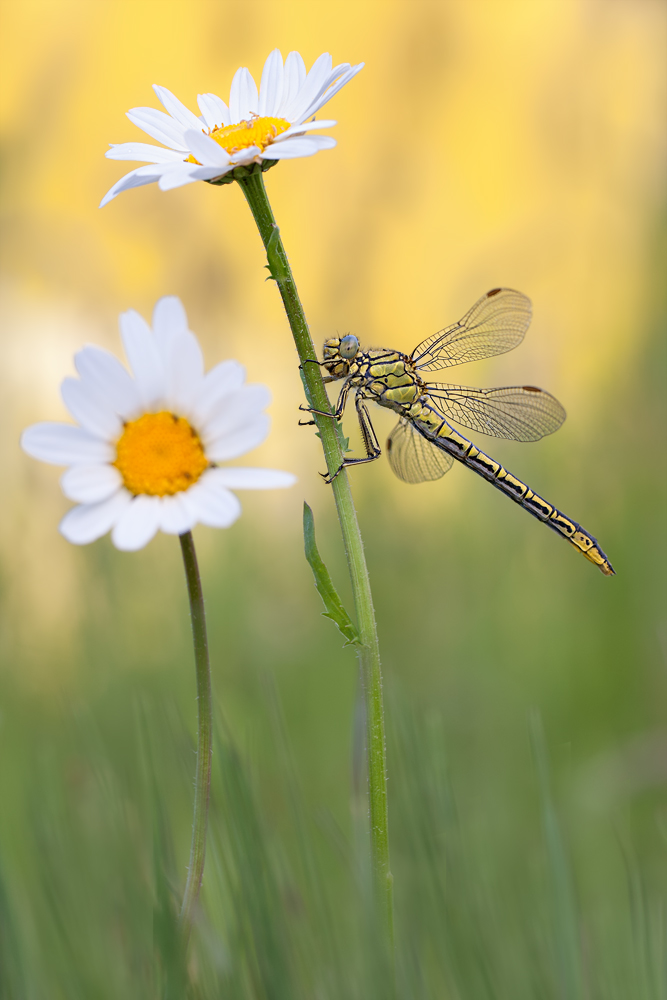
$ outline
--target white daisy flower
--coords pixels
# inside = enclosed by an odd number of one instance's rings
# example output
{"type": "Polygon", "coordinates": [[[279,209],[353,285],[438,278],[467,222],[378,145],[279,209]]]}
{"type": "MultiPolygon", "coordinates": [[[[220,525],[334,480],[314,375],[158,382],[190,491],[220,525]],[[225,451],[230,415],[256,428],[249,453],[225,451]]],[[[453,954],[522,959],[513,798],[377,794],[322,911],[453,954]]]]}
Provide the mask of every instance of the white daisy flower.
{"type": "Polygon", "coordinates": [[[280,50],[274,49],[264,65],[259,91],[249,70],[241,67],[233,78],[228,106],[215,94],[198,95],[199,118],[165,88],[154,85],[154,90],[168,114],[151,108],[136,108],[126,113],[130,120],[163,146],[133,142],[113,145],[106,155],[110,159],[143,161],[149,165],[134,169],[115,183],[100,203],[101,208],[122,191],[157,181],[163,191],[197,181],[221,178],[238,166],[313,155],[320,150],[335,147],[336,141],[329,136],[305,135],[309,131],[335,126],[335,120],[310,120],[333,96],[363,68],[363,63],[354,66],[344,63],[334,67],[329,53],[321,54],[307,74],[303,59],[298,52],[290,52],[284,64],[280,50]]]}
{"type": "Polygon", "coordinates": [[[65,497],[79,503],[64,516],[59,531],[73,544],[89,544],[112,529],[112,541],[118,549],[132,551],[144,547],[159,529],[169,534],[184,534],[198,523],[221,528],[230,526],[241,514],[240,502],[231,490],[284,488],[295,484],[296,477],[281,470],[219,466],[257,447],[269,434],[269,417],[263,412],[271,400],[269,390],[262,384],[245,384],[245,369],[235,360],[224,361],[205,374],[200,343],[189,330],[185,312],[178,297],[165,297],[158,301],[153,312],[153,329],[134,309],[120,315],[120,332],[134,378],[109,351],[88,345],[74,356],[79,378],[66,378],[61,385],[62,399],[79,426],[52,422],[34,424],[22,434],[21,445],[29,455],[52,464],[69,466],[60,481],[65,497]]]}

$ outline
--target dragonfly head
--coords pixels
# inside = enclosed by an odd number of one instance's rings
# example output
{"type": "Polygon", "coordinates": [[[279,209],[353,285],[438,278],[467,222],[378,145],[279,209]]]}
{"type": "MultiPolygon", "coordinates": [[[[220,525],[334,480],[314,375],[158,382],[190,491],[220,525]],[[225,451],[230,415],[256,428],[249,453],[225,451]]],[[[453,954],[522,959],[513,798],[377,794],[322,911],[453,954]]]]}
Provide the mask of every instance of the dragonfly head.
{"type": "Polygon", "coordinates": [[[353,335],[347,335],[342,338],[335,337],[327,339],[324,344],[323,351],[324,366],[334,380],[346,377],[349,373],[350,363],[356,356],[359,350],[359,342],[357,337],[353,335]]]}

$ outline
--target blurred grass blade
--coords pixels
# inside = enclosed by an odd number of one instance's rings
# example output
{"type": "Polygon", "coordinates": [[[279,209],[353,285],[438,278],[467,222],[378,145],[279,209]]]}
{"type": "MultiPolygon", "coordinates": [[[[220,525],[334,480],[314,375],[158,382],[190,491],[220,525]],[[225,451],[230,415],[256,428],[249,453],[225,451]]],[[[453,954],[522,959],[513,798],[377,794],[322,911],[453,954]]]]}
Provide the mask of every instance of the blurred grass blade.
{"type": "Polygon", "coordinates": [[[659,945],[660,941],[664,941],[664,932],[656,934],[655,929],[660,926],[660,921],[652,911],[651,902],[642,873],[632,848],[621,843],[621,848],[626,868],[630,906],[633,953],[633,984],[637,992],[638,1000],[662,1000],[667,994],[667,976],[659,945]]]}
{"type": "Polygon", "coordinates": [[[308,504],[304,502],[303,522],[305,553],[314,575],[315,584],[325,606],[326,610],[323,615],[331,619],[335,623],[346,640],[346,645],[360,642],[358,633],[354,624],[345,609],[331,579],[330,575],[320,556],[316,545],[313,513],[308,504]]]}
{"type": "Polygon", "coordinates": [[[554,944],[557,963],[557,976],[562,1000],[583,1000],[583,988],[578,910],[571,870],[551,793],[548,758],[541,716],[536,709],[530,713],[530,737],[537,771],[548,862],[552,886],[554,944]]]}
{"type": "Polygon", "coordinates": [[[10,901],[1,866],[0,868],[0,996],[7,1000],[21,1000],[28,995],[27,981],[23,973],[22,948],[18,933],[15,914],[10,901]]]}
{"type": "Polygon", "coordinates": [[[158,783],[156,763],[152,755],[150,735],[153,729],[150,709],[146,702],[137,700],[135,706],[138,752],[138,767],[141,773],[153,834],[153,869],[154,891],[153,914],[153,947],[156,960],[154,974],[160,985],[161,1000],[176,1000],[184,995],[187,987],[187,973],[184,944],[178,920],[180,901],[177,886],[177,869],[170,829],[158,783]]]}
{"type": "Polygon", "coordinates": [[[274,857],[254,789],[247,775],[241,758],[231,742],[216,740],[217,775],[215,792],[219,802],[224,802],[225,828],[213,823],[211,831],[227,870],[231,924],[229,934],[233,964],[244,967],[251,996],[263,1000],[293,1000],[295,993],[291,972],[287,930],[288,922],[274,857]]]}

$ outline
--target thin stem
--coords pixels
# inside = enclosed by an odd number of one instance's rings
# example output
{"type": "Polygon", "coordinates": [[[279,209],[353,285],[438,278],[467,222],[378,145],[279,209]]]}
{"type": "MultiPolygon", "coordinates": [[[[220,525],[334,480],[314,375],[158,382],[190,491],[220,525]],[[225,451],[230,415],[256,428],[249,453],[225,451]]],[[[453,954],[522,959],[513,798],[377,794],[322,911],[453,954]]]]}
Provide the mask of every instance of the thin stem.
{"type": "Polygon", "coordinates": [[[210,667],[203,595],[196,554],[192,533],[189,531],[179,536],[184,564],[191,616],[197,684],[198,714],[198,737],[193,828],[188,875],[179,920],[187,939],[189,935],[203,877],[211,774],[212,713],[210,667]]]}
{"type": "MultiPolygon", "coordinates": [[[[346,470],[342,469],[333,481],[332,487],[343,539],[352,586],[358,627],[362,645],[358,646],[358,655],[366,708],[367,753],[371,848],[375,881],[378,898],[390,939],[393,939],[392,884],[389,860],[386,758],[381,669],[375,616],[362,539],[346,470]]],[[[331,409],[324,385],[316,353],[283,243],[270,206],[261,171],[257,169],[246,176],[237,178],[255,220],[266,251],[271,273],[278,286],[300,359],[306,395],[310,408],[327,411],[331,409]]],[[[343,456],[334,420],[314,414],[322,444],[329,474],[334,475],[342,464],[343,456]]]]}

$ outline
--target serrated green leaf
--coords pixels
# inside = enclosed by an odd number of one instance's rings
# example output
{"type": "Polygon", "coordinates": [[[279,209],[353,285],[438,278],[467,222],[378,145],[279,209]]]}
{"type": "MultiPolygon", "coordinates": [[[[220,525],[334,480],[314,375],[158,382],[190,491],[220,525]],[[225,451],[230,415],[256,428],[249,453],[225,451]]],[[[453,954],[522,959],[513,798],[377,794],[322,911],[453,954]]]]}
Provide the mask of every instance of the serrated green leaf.
{"type": "Polygon", "coordinates": [[[326,567],[322,560],[316,545],[313,513],[308,504],[304,502],[304,508],[303,519],[305,554],[313,572],[316,587],[325,606],[326,610],[323,614],[334,622],[346,640],[346,644],[360,643],[359,635],[355,626],[345,609],[337,592],[326,567]]]}

